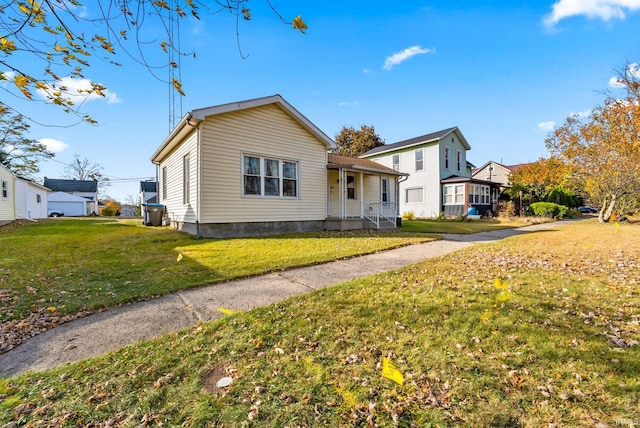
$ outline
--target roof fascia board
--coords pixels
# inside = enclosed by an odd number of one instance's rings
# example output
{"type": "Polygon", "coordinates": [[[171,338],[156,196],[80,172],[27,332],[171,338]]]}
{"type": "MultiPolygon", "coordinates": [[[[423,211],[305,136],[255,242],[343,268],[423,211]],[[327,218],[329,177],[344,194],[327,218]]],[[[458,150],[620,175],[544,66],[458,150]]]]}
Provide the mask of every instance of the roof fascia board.
{"type": "Polygon", "coordinates": [[[227,113],[258,107],[270,104],[276,104],[299,124],[323,142],[327,148],[331,148],[335,147],[335,143],[328,136],[285,100],[281,96],[276,94],[276,95],[204,108],[196,109],[191,112],[187,113],[151,157],[151,162],[157,164],[170,152],[195,128],[207,117],[227,113]]]}
{"type": "Polygon", "coordinates": [[[335,143],[329,137],[289,103],[281,96],[277,94],[276,95],[237,102],[210,107],[198,109],[192,112],[194,118],[203,120],[208,116],[223,114],[271,104],[279,105],[285,112],[308,131],[313,134],[323,142],[327,148],[331,148],[335,147],[335,143]]]}
{"type": "Polygon", "coordinates": [[[191,113],[187,113],[176,126],[150,158],[152,163],[157,164],[183,140],[188,135],[198,126],[201,120],[193,117],[191,113]]]}
{"type": "Polygon", "coordinates": [[[369,172],[384,175],[408,176],[410,174],[397,171],[390,171],[377,169],[354,165],[336,164],[330,164],[326,166],[329,169],[348,169],[356,171],[369,172]]]}
{"type": "Polygon", "coordinates": [[[420,141],[412,144],[399,147],[381,151],[375,153],[370,155],[367,155],[366,158],[373,158],[379,155],[397,151],[398,152],[413,148],[417,146],[430,144],[436,142],[440,140],[440,138],[435,138],[428,140],[420,141]]]}

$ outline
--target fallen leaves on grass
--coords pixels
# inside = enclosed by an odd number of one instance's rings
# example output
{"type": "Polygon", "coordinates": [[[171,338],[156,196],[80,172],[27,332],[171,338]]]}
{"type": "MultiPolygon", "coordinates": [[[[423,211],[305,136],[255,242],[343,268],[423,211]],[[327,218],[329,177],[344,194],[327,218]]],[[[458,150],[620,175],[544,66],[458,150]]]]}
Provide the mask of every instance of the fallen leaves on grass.
{"type": "Polygon", "coordinates": [[[7,352],[30,338],[50,329],[67,322],[89,315],[92,312],[81,312],[77,314],[61,316],[62,315],[55,315],[55,311],[50,308],[41,308],[30,314],[26,319],[18,320],[11,320],[0,323],[0,354],[7,352]]]}

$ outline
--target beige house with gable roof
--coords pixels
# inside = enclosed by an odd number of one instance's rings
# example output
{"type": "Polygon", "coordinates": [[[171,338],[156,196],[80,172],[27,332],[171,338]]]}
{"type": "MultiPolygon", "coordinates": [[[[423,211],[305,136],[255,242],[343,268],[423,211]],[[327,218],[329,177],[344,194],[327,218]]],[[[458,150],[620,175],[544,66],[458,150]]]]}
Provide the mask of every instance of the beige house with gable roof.
{"type": "MultiPolygon", "coordinates": [[[[158,169],[158,203],[166,206],[166,221],[175,228],[203,237],[251,236],[330,229],[379,228],[389,224],[385,217],[391,217],[389,205],[398,180],[403,174],[372,162],[348,161],[334,157],[332,162],[328,151],[336,145],[331,139],[279,95],[265,97],[193,110],[186,115],[153,154],[151,160],[158,169]]],[[[392,217],[398,216],[396,207],[392,217]]]]}

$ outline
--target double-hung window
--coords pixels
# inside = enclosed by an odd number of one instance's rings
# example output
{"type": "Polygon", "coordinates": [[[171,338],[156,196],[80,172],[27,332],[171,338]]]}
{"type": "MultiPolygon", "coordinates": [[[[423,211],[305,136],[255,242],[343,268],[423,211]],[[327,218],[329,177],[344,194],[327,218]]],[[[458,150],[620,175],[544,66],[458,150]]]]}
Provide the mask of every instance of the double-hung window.
{"type": "Polygon", "coordinates": [[[448,146],[445,146],[444,149],[444,168],[448,170],[449,169],[449,165],[450,149],[448,146]]]}
{"type": "Polygon", "coordinates": [[[387,178],[382,178],[381,183],[381,200],[384,204],[385,203],[389,202],[389,179],[387,178]]]}
{"type": "Polygon", "coordinates": [[[2,198],[4,199],[8,199],[9,193],[9,185],[8,181],[2,180],[2,198]]]}
{"type": "Polygon", "coordinates": [[[445,205],[460,205],[464,204],[464,185],[460,184],[454,184],[450,185],[444,185],[444,199],[445,205]]]}
{"type": "Polygon", "coordinates": [[[400,169],[400,158],[399,154],[396,154],[392,156],[393,169],[397,171],[401,170],[400,169]]]}
{"type": "Polygon", "coordinates": [[[167,193],[167,167],[163,167],[162,170],[162,196],[163,200],[166,200],[168,196],[167,193]]]}
{"type": "Polygon", "coordinates": [[[415,160],[415,171],[422,171],[424,168],[424,153],[423,149],[419,149],[414,152],[415,160]]]}
{"type": "Polygon", "coordinates": [[[298,162],[288,161],[271,158],[265,158],[257,156],[245,155],[243,158],[243,195],[248,196],[287,197],[297,197],[299,180],[298,177],[298,162]]]}
{"type": "Polygon", "coordinates": [[[459,150],[457,150],[456,153],[456,159],[457,167],[457,171],[460,172],[462,168],[462,152],[459,150]]]}
{"type": "Polygon", "coordinates": [[[183,159],[183,204],[187,205],[189,203],[190,195],[190,159],[189,155],[185,155],[183,159]]]}

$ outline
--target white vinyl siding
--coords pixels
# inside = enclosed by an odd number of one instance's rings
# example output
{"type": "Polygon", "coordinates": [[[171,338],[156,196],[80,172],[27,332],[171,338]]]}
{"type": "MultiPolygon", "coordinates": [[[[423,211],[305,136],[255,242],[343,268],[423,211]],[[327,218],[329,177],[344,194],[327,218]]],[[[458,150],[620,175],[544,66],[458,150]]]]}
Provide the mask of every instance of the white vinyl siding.
{"type": "Polygon", "coordinates": [[[197,161],[197,134],[194,130],[186,139],[185,142],[179,146],[166,158],[160,164],[163,195],[162,203],[166,206],[167,215],[173,221],[194,223],[197,218],[197,203],[196,198],[192,197],[195,193],[196,184],[198,179],[198,174],[196,169],[197,161]],[[187,197],[189,197],[188,202],[185,202],[187,197]]]}
{"type": "Polygon", "coordinates": [[[267,105],[259,107],[222,114],[205,119],[201,126],[201,152],[200,173],[201,223],[259,222],[324,220],[326,216],[327,190],[326,145],[302,127],[276,105],[267,105]],[[287,185],[290,190],[294,179],[297,196],[293,197],[245,197],[243,173],[244,155],[280,161],[279,179],[283,190],[287,185]],[[285,168],[284,161],[296,163],[294,178],[289,167],[285,168]]]}
{"type": "Polygon", "coordinates": [[[48,190],[45,188],[31,181],[20,178],[16,178],[15,185],[15,196],[16,218],[33,218],[31,219],[45,218],[48,216],[47,208],[48,208],[47,198],[48,190]]]}
{"type": "Polygon", "coordinates": [[[0,206],[0,222],[5,221],[11,221],[15,219],[15,208],[13,190],[14,175],[2,165],[0,165],[0,179],[1,183],[0,206]]]}

